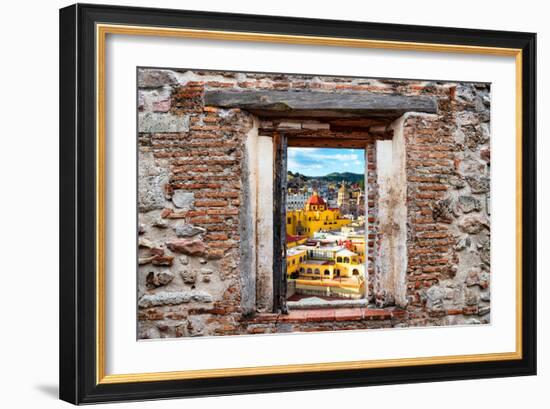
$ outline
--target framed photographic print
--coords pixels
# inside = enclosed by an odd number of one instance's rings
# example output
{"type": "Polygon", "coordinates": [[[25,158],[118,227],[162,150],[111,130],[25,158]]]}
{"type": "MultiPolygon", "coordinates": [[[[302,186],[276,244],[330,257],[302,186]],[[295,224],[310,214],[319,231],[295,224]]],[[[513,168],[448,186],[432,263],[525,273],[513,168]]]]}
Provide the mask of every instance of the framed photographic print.
{"type": "Polygon", "coordinates": [[[254,392],[283,391],[536,374],[536,324],[535,57],[536,34],[186,11],[88,5],[74,5],[60,10],[60,137],[61,179],[60,322],[60,398],[74,404],[254,392]]]}

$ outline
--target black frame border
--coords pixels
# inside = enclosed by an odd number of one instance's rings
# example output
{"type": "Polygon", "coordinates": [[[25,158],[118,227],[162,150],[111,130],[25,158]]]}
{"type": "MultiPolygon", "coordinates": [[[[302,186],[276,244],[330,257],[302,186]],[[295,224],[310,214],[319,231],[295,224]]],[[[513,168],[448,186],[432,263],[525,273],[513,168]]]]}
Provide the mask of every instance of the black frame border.
{"type": "Polygon", "coordinates": [[[60,289],[60,399],[74,404],[200,396],[318,389],[529,375],[536,375],[536,79],[536,33],[527,33],[313,19],[144,8],[76,4],[60,10],[60,289]],[[95,28],[96,23],[120,24],[311,36],[511,48],[522,49],[522,193],[522,283],[522,359],[517,360],[379,368],[184,380],[106,384],[96,384],[96,187],[95,28]]]}

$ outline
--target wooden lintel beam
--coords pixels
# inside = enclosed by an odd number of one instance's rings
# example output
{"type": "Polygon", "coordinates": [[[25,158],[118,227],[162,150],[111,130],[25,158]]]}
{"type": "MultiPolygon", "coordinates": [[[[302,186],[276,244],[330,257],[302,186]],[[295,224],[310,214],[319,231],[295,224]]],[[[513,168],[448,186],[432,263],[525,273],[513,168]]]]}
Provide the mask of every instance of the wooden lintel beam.
{"type": "Polygon", "coordinates": [[[338,138],[332,138],[292,137],[288,137],[287,142],[288,146],[293,147],[319,147],[342,148],[365,148],[371,139],[360,139],[338,138]]]}
{"type": "Polygon", "coordinates": [[[437,113],[437,103],[435,98],[428,96],[406,96],[395,94],[383,94],[368,92],[319,92],[308,90],[298,91],[262,90],[206,90],[204,95],[205,105],[229,108],[240,108],[252,111],[266,111],[273,113],[291,113],[296,116],[301,112],[307,113],[307,116],[314,116],[321,111],[326,116],[333,115],[341,117],[346,113],[355,116],[367,116],[374,114],[383,116],[388,115],[399,115],[408,111],[433,113],[437,113]]]}
{"type": "Polygon", "coordinates": [[[363,139],[367,140],[371,138],[371,136],[365,130],[361,131],[343,131],[321,130],[288,129],[284,129],[276,131],[272,129],[260,128],[259,133],[263,135],[269,135],[275,132],[286,135],[288,137],[318,138],[363,139]]]}

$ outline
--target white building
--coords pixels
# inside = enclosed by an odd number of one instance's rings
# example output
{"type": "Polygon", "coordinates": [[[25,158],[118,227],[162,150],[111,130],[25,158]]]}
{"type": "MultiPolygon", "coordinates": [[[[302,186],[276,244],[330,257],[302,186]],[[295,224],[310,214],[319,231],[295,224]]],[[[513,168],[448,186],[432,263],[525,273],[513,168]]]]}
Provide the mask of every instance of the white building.
{"type": "Polygon", "coordinates": [[[299,210],[304,208],[307,201],[310,196],[309,193],[298,193],[296,194],[288,194],[287,197],[287,202],[286,204],[287,210],[299,210]]]}

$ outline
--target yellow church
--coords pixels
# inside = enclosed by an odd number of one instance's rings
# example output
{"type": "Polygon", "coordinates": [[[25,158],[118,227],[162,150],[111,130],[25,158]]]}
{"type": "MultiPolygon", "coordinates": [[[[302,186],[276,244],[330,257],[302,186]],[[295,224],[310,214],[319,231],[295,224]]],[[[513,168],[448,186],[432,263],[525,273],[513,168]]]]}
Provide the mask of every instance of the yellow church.
{"type": "Polygon", "coordinates": [[[336,208],[329,208],[324,200],[315,192],[308,200],[303,209],[288,211],[287,216],[286,230],[288,235],[295,236],[302,236],[313,237],[314,233],[322,231],[328,231],[337,230],[353,221],[349,219],[340,217],[340,211],[336,208]]]}

